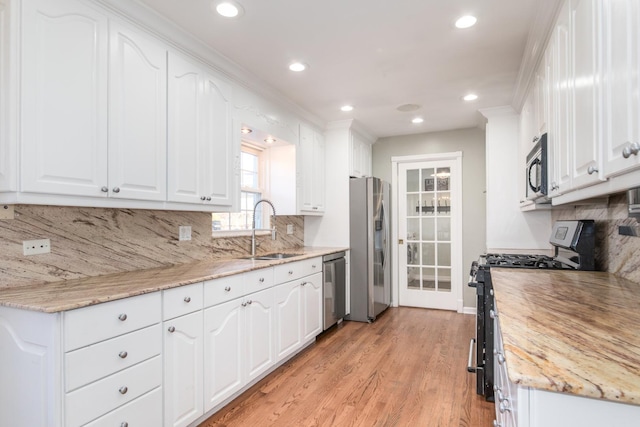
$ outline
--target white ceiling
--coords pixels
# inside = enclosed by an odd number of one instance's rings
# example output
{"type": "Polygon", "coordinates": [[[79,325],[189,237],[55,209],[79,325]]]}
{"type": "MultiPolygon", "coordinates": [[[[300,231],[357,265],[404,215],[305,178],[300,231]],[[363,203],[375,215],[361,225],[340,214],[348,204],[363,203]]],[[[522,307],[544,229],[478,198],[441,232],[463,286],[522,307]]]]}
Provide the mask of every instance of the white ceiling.
{"type": "Polygon", "coordinates": [[[231,20],[219,16],[211,8],[212,0],[140,0],[303,108],[327,122],[354,118],[372,134],[379,137],[472,127],[480,124],[478,109],[511,104],[527,38],[538,7],[544,7],[545,0],[238,0],[245,12],[239,19],[231,20]],[[476,27],[462,30],[454,28],[454,20],[466,13],[478,16],[476,27]],[[294,60],[304,61],[311,67],[303,73],[290,72],[287,67],[294,60]],[[421,105],[416,112],[399,112],[396,107],[408,103],[421,105]],[[470,92],[476,93],[480,98],[473,102],[462,102],[461,97],[470,92]],[[338,108],[347,103],[356,107],[351,113],[344,113],[338,108]],[[417,125],[410,121],[415,116],[424,117],[424,123],[417,125]]]}

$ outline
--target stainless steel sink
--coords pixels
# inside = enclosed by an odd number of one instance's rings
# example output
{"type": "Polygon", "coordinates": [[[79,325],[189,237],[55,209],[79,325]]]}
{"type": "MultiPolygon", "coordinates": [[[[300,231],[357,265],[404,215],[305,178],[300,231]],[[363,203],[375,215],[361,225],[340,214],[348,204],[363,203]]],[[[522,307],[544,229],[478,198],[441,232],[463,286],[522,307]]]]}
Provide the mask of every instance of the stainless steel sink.
{"type": "Polygon", "coordinates": [[[247,259],[258,260],[278,260],[299,256],[302,254],[288,253],[272,253],[274,254],[269,254],[252,256],[245,258],[247,259]]]}

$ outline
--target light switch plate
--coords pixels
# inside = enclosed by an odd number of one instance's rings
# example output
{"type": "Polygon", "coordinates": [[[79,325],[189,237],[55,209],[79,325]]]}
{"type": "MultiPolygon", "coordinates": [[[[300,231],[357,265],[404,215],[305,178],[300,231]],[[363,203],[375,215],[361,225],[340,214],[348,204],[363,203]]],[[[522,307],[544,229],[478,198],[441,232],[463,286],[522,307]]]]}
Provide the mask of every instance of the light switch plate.
{"type": "Polygon", "coordinates": [[[288,235],[292,235],[294,232],[294,228],[293,224],[287,224],[287,233],[288,235]]]}
{"type": "Polygon", "coordinates": [[[190,241],[191,239],[191,226],[179,226],[179,241],[190,241]]]}
{"type": "Polygon", "coordinates": [[[50,253],[51,246],[50,243],[50,239],[41,239],[35,240],[23,241],[23,253],[25,256],[50,253]]]}

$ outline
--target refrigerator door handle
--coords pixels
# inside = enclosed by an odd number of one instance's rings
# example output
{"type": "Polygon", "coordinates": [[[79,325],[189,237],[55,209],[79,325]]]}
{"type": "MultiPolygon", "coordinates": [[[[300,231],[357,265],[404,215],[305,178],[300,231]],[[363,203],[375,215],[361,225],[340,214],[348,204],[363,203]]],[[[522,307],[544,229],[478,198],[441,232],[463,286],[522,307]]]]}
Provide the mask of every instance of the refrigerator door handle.
{"type": "Polygon", "coordinates": [[[384,225],[383,224],[384,230],[383,237],[382,266],[383,270],[386,269],[387,259],[388,234],[389,223],[384,200],[382,200],[381,208],[382,212],[383,221],[384,225]]]}

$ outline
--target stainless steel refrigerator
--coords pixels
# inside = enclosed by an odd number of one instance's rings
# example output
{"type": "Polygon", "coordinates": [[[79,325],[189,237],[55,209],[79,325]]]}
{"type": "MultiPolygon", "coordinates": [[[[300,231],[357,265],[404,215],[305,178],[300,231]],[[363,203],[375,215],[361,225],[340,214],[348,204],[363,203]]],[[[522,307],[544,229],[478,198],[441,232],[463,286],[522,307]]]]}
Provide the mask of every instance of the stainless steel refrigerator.
{"type": "Polygon", "coordinates": [[[390,188],[388,183],[374,177],[350,179],[350,313],[345,319],[366,322],[371,322],[390,305],[391,295],[391,281],[390,232],[389,228],[390,220],[389,212],[390,188]]]}

